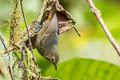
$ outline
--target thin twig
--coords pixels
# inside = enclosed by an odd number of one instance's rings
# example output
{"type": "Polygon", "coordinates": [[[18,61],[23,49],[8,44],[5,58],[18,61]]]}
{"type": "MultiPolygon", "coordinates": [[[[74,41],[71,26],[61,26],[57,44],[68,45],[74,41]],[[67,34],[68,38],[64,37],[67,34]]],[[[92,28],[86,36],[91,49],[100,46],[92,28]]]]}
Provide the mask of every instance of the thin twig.
{"type": "Polygon", "coordinates": [[[0,34],[0,39],[6,51],[7,51],[7,48],[4,42],[4,40],[0,34]]]}
{"type": "Polygon", "coordinates": [[[75,27],[73,27],[78,36],[81,37],[81,36],[77,28],[75,27]]]}
{"type": "Polygon", "coordinates": [[[98,9],[97,9],[92,0],[87,0],[90,8],[91,8],[92,13],[93,13],[101,25],[101,26],[105,33],[107,37],[111,43],[112,45],[115,49],[119,56],[120,56],[120,49],[117,43],[114,38],[113,38],[111,33],[110,32],[107,28],[106,23],[105,25],[104,21],[101,16],[98,9]]]}
{"type": "Polygon", "coordinates": [[[47,2],[48,1],[44,0],[42,8],[40,11],[40,14],[38,18],[38,21],[41,21],[42,17],[46,7],[47,3],[47,2]]]}
{"type": "MultiPolygon", "coordinates": [[[[10,61],[10,57],[10,55],[8,51],[7,47],[4,41],[4,40],[0,34],[0,39],[4,47],[8,54],[9,58],[8,60],[10,61]]],[[[9,73],[10,75],[12,80],[14,80],[11,69],[10,64],[10,62],[9,63],[8,67],[9,73]]]]}
{"type": "Polygon", "coordinates": [[[11,79],[14,80],[11,70],[11,68],[12,67],[8,66],[8,69],[11,76],[11,79]]]}
{"type": "Polygon", "coordinates": [[[36,64],[35,60],[34,59],[34,54],[32,48],[33,50],[32,46],[32,42],[31,42],[29,30],[27,24],[24,13],[23,5],[22,4],[22,0],[20,0],[20,3],[23,16],[25,24],[26,29],[27,31],[29,43],[31,54],[32,52],[32,58],[35,64],[36,64]]]}
{"type": "Polygon", "coordinates": [[[5,50],[0,51],[0,56],[4,56],[3,55],[16,49],[16,47],[11,47],[7,48],[7,51],[5,50]]]}

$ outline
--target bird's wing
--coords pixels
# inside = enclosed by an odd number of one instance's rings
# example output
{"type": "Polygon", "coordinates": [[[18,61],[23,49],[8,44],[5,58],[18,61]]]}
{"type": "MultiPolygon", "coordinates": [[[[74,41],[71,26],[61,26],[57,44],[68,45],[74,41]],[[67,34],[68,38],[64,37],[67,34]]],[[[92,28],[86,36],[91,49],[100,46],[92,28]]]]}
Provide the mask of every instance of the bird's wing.
{"type": "Polygon", "coordinates": [[[54,15],[48,26],[48,27],[45,33],[48,34],[50,34],[54,32],[55,34],[57,32],[58,34],[58,27],[59,29],[58,23],[58,19],[56,14],[54,14],[54,15]]]}
{"type": "Polygon", "coordinates": [[[39,39],[43,36],[46,31],[48,27],[48,25],[50,22],[51,21],[47,20],[43,23],[43,27],[41,29],[38,33],[38,37],[39,39]]]}
{"type": "Polygon", "coordinates": [[[56,15],[56,13],[50,22],[46,30],[42,36],[41,39],[41,44],[47,47],[48,46],[49,47],[55,45],[57,45],[58,41],[58,35],[59,37],[58,32],[58,20],[56,15]]]}

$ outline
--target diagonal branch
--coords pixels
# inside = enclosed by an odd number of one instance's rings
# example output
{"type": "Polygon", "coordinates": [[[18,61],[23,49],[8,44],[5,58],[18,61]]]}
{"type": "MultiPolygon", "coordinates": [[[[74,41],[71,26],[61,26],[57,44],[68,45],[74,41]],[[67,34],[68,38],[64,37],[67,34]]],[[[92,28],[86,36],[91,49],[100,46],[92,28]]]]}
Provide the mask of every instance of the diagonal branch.
{"type": "Polygon", "coordinates": [[[92,13],[93,13],[101,25],[101,26],[105,33],[107,37],[116,51],[120,57],[120,49],[117,43],[110,32],[107,28],[106,23],[105,25],[104,21],[101,16],[98,9],[97,9],[92,0],[87,0],[90,8],[91,8],[92,13]]]}

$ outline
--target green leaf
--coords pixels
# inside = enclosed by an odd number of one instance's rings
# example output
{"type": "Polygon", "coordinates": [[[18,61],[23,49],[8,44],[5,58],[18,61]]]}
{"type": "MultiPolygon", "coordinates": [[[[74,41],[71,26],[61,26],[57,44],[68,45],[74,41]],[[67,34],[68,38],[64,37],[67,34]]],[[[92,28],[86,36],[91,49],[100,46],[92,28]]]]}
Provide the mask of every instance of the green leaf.
{"type": "Polygon", "coordinates": [[[56,72],[53,66],[48,68],[45,72],[41,73],[45,76],[47,76],[56,77],[62,80],[120,80],[120,67],[117,66],[106,62],[97,60],[82,58],[76,58],[71,60],[58,64],[58,69],[56,72]]]}

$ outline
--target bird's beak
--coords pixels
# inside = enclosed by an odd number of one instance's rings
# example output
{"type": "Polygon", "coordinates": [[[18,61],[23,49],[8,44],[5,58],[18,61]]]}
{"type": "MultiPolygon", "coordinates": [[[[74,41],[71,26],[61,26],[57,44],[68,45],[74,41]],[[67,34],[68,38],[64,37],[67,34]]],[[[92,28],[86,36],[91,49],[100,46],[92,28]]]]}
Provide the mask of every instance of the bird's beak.
{"type": "Polygon", "coordinates": [[[54,64],[55,69],[57,70],[57,64],[54,64]]]}

